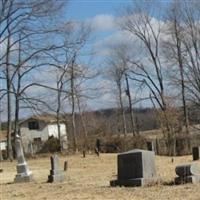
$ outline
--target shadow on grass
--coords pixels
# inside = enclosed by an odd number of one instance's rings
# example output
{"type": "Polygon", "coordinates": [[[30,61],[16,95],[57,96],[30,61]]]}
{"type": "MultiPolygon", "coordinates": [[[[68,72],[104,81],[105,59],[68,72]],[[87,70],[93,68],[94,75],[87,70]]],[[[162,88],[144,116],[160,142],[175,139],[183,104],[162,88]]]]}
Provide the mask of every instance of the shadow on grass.
{"type": "Polygon", "coordinates": [[[175,186],[175,182],[173,181],[167,181],[169,182],[165,182],[161,183],[161,185],[168,186],[175,186]]]}

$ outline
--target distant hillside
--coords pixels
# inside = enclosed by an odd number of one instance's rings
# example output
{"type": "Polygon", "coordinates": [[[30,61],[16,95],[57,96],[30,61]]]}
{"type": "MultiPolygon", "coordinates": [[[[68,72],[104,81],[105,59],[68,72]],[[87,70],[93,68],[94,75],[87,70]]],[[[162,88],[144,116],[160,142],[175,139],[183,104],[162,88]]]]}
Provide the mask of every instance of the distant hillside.
{"type": "MultiPolygon", "coordinates": [[[[97,134],[101,133],[106,134],[115,134],[122,133],[123,129],[122,118],[120,110],[116,108],[111,108],[109,109],[104,109],[93,111],[84,112],[83,115],[84,122],[87,130],[88,134],[97,134]]],[[[137,128],[140,131],[145,131],[157,129],[159,128],[156,117],[156,113],[154,108],[138,108],[133,110],[134,116],[136,122],[137,128]]],[[[199,124],[200,122],[200,111],[199,109],[194,107],[190,107],[189,110],[189,115],[190,123],[193,124],[199,124]]],[[[83,130],[84,130],[81,118],[79,114],[76,114],[77,134],[81,135],[82,133],[83,135],[83,130]]],[[[127,107],[125,111],[126,115],[127,127],[127,132],[131,132],[131,128],[130,117],[128,108],[127,107]]],[[[69,134],[71,131],[71,123],[70,114],[66,114],[66,115],[62,117],[66,120],[67,127],[69,134]]],[[[6,130],[6,124],[4,121],[2,124],[2,130],[6,130]]],[[[180,109],[182,108],[178,108],[176,109],[180,109]]]]}

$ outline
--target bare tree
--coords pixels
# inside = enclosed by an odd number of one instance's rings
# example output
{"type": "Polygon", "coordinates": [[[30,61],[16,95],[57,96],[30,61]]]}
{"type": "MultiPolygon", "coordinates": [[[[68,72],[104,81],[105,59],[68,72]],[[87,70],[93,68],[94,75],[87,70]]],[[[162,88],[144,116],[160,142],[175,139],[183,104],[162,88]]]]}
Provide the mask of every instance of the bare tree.
{"type": "Polygon", "coordinates": [[[179,77],[175,76],[179,79],[176,82],[180,83],[181,87],[181,93],[182,99],[184,124],[185,128],[187,134],[189,134],[189,126],[188,115],[188,111],[186,103],[186,97],[185,74],[187,70],[187,67],[185,61],[185,50],[183,42],[184,34],[184,30],[182,21],[183,17],[182,13],[184,12],[182,5],[180,1],[174,1],[170,6],[168,14],[168,22],[167,33],[169,37],[169,39],[168,40],[164,42],[164,51],[167,52],[167,60],[172,63],[172,65],[178,66],[178,69],[180,73],[179,77]]]}
{"type": "Polygon", "coordinates": [[[184,48],[186,49],[184,56],[185,63],[187,67],[187,70],[185,74],[186,78],[186,84],[187,82],[186,88],[188,92],[189,96],[188,100],[192,101],[191,102],[199,107],[200,103],[200,49],[200,24],[199,20],[200,12],[200,2],[198,1],[193,1],[189,2],[187,1],[183,1],[182,4],[183,9],[182,16],[183,14],[182,21],[184,30],[184,34],[182,38],[184,48]]]}
{"type": "MultiPolygon", "coordinates": [[[[20,86],[19,81],[16,87],[17,91],[12,91],[13,86],[15,86],[15,78],[18,77],[18,81],[20,76],[19,68],[24,65],[29,63],[30,66],[30,61],[37,57],[35,56],[40,53],[42,48],[44,49],[44,46],[40,48],[40,50],[36,49],[33,44],[34,42],[36,46],[36,37],[38,41],[41,39],[40,35],[52,31],[52,29],[47,31],[46,27],[42,25],[44,21],[48,24],[48,17],[52,17],[59,10],[60,10],[63,3],[56,3],[56,4],[52,1],[47,2],[43,0],[27,2],[27,1],[20,0],[2,1],[0,2],[1,6],[0,15],[1,13],[0,24],[1,28],[0,35],[1,39],[0,41],[1,49],[6,49],[2,53],[0,58],[2,74],[5,74],[1,78],[5,79],[7,84],[5,89],[0,90],[5,93],[0,97],[3,98],[7,93],[7,98],[8,120],[7,118],[8,125],[7,132],[8,154],[8,158],[12,160],[11,130],[11,95],[17,92],[20,86]],[[16,60],[15,58],[17,53],[20,50],[17,46],[21,41],[25,42],[23,46],[29,46],[29,48],[21,49],[19,54],[28,55],[24,60],[21,55],[22,62],[17,65],[15,64],[16,60]],[[38,23],[35,24],[33,23],[38,20],[38,23]],[[22,38],[18,36],[22,34],[22,38]]],[[[16,109],[19,110],[18,103],[17,101],[16,105],[16,109]]],[[[17,117],[17,110],[14,115],[17,117]]],[[[29,87],[25,87],[23,91],[28,88],[29,87]]],[[[18,94],[14,96],[17,97],[18,102],[18,94]]],[[[15,127],[17,127],[17,123],[15,123],[15,127]]]]}
{"type": "Polygon", "coordinates": [[[126,61],[125,56],[126,58],[126,52],[124,51],[126,48],[126,46],[122,44],[123,45],[115,45],[110,47],[111,54],[107,60],[107,64],[109,68],[108,71],[109,69],[108,75],[109,73],[109,78],[111,77],[116,85],[117,91],[117,98],[119,102],[120,109],[123,125],[123,130],[124,138],[126,137],[127,133],[127,128],[125,112],[124,104],[123,99],[123,83],[125,78],[125,74],[127,69],[126,61]]]}
{"type": "MultiPolygon", "coordinates": [[[[162,112],[162,123],[164,124],[165,130],[163,130],[169,140],[174,135],[174,131],[173,126],[168,116],[167,112],[168,108],[167,97],[164,82],[164,72],[165,64],[163,60],[161,45],[161,41],[162,31],[163,24],[161,20],[163,15],[160,15],[158,20],[153,17],[152,11],[160,6],[156,5],[152,2],[143,1],[143,3],[134,0],[134,5],[126,10],[125,14],[122,18],[120,25],[121,29],[126,32],[135,39],[136,42],[133,44],[133,48],[142,49],[139,54],[133,55],[129,61],[132,66],[130,78],[135,81],[140,83],[146,86],[150,91],[152,98],[153,104],[157,106],[162,112]]],[[[158,14],[163,13],[158,11],[158,14]]]]}

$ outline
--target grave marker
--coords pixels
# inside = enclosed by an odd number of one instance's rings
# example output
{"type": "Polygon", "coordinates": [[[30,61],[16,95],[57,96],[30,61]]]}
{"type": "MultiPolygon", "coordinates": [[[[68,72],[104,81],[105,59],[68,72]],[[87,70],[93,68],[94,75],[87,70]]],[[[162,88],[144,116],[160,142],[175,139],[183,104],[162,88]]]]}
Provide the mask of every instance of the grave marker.
{"type": "Polygon", "coordinates": [[[200,158],[200,147],[194,147],[192,148],[193,160],[199,160],[200,158]]]}
{"type": "Polygon", "coordinates": [[[64,171],[59,168],[59,160],[57,155],[52,156],[50,158],[51,162],[51,166],[50,175],[48,177],[48,182],[63,182],[65,178],[65,176],[64,171]]]}
{"type": "Polygon", "coordinates": [[[155,161],[155,152],[137,149],[129,151],[119,154],[118,155],[118,179],[116,180],[110,181],[110,185],[113,186],[118,186],[116,185],[123,186],[142,186],[154,184],[158,182],[158,179],[156,174],[155,161]]]}
{"type": "Polygon", "coordinates": [[[17,175],[15,177],[14,182],[18,183],[19,182],[29,182],[33,180],[32,172],[29,169],[26,162],[24,155],[22,146],[21,141],[21,139],[19,135],[17,135],[16,138],[15,143],[15,147],[17,159],[17,175]]]}
{"type": "Polygon", "coordinates": [[[178,177],[175,178],[175,184],[193,183],[199,183],[200,181],[200,169],[197,164],[193,163],[193,164],[182,165],[178,165],[175,169],[175,171],[178,176],[178,177]]]}

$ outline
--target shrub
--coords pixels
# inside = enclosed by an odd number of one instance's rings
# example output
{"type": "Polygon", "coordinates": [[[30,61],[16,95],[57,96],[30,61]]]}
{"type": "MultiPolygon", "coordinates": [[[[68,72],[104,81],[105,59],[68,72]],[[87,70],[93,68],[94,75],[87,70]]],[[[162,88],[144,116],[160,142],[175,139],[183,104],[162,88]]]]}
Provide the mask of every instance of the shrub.
{"type": "Polygon", "coordinates": [[[60,151],[60,143],[58,138],[50,137],[44,144],[41,150],[40,149],[40,153],[46,153],[50,152],[51,153],[60,151]]]}

